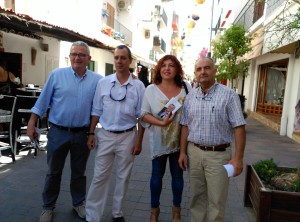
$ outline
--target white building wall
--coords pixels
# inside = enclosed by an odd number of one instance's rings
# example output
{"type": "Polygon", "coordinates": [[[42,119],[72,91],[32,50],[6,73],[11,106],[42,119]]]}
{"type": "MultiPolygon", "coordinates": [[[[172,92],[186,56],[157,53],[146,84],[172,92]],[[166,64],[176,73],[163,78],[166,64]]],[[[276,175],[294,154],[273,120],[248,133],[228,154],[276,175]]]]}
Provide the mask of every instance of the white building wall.
{"type": "Polygon", "coordinates": [[[258,82],[258,78],[259,66],[268,63],[284,59],[289,59],[289,63],[285,88],[284,104],[283,109],[281,120],[280,135],[287,135],[288,137],[292,137],[293,130],[294,126],[295,116],[295,107],[299,98],[300,92],[299,86],[300,84],[300,72],[296,70],[300,70],[300,63],[299,59],[295,59],[293,55],[287,54],[271,54],[269,53],[253,59],[249,71],[251,74],[246,78],[245,85],[245,89],[244,93],[247,99],[246,104],[246,110],[256,111],[257,94],[258,82]]]}
{"type": "Polygon", "coordinates": [[[46,42],[49,44],[49,50],[50,51],[46,52],[41,49],[41,44],[40,40],[25,37],[14,34],[3,32],[3,46],[6,52],[17,53],[22,54],[22,83],[25,84],[33,83],[34,84],[43,85],[47,77],[46,70],[48,66],[48,69],[53,68],[58,66],[59,54],[59,41],[55,39],[51,38],[44,37],[46,42]],[[31,59],[31,48],[35,48],[37,52],[36,55],[35,64],[32,64],[31,59]],[[48,65],[46,64],[48,60],[48,65]]]}
{"type": "Polygon", "coordinates": [[[300,98],[300,65],[300,59],[295,59],[293,55],[291,55],[290,58],[288,68],[288,72],[286,88],[284,99],[284,106],[283,113],[281,121],[286,122],[286,126],[282,124],[281,125],[281,134],[292,138],[293,130],[294,132],[295,114],[295,107],[297,103],[300,98]],[[291,75],[288,74],[291,73],[291,75]]]}
{"type": "MultiPolygon", "coordinates": [[[[251,59],[251,64],[249,68],[249,74],[245,80],[244,89],[244,94],[247,99],[245,105],[245,109],[256,112],[257,94],[258,84],[259,70],[259,66],[265,64],[276,61],[284,59],[289,59],[288,66],[287,77],[285,87],[285,91],[283,109],[281,120],[280,131],[280,135],[286,135],[291,138],[294,130],[295,114],[295,107],[300,97],[300,59],[295,58],[294,54],[290,54],[268,53],[270,50],[270,42],[267,44],[263,44],[263,55],[251,59]]],[[[231,5],[224,5],[228,1],[222,0],[220,2],[220,7],[225,9],[231,6],[233,7],[234,17],[233,21],[238,16],[243,7],[250,1],[246,0],[233,0],[231,5]]],[[[276,15],[278,15],[283,8],[274,10],[271,16],[268,16],[267,21],[264,14],[249,30],[253,32],[261,26],[265,26],[272,22],[276,15]]],[[[290,41],[284,42],[282,45],[292,42],[300,36],[292,36],[290,41]]],[[[297,9],[298,5],[294,2],[289,9],[297,9]]],[[[241,88],[241,80],[238,87],[239,91],[241,88]]],[[[268,35],[264,38],[270,38],[268,35]]]]}
{"type": "Polygon", "coordinates": [[[256,59],[252,59],[248,72],[249,74],[245,80],[244,91],[244,96],[245,94],[247,101],[246,99],[245,106],[245,110],[250,109],[248,110],[254,111],[256,108],[256,99],[257,91],[258,85],[257,87],[258,79],[258,68],[256,65],[256,59]]]}
{"type": "MultiPolygon", "coordinates": [[[[94,72],[98,73],[104,76],[105,76],[105,63],[115,64],[114,63],[114,59],[113,52],[97,48],[91,47],[90,48],[91,60],[95,61],[95,68],[94,72]]],[[[69,57],[70,49],[72,44],[71,42],[61,41],[60,44],[60,54],[59,67],[66,67],[71,65],[70,62],[69,57]]]]}
{"type": "MultiPolygon", "coordinates": [[[[49,24],[65,28],[74,31],[91,38],[94,38],[112,47],[122,44],[122,43],[101,33],[102,21],[102,10],[103,0],[89,0],[88,2],[84,0],[54,0],[50,1],[46,0],[15,0],[15,13],[24,14],[28,15],[34,19],[40,21],[44,21],[49,24]]],[[[71,42],[66,42],[51,38],[44,37],[43,43],[48,44],[49,48],[48,52],[42,51],[40,45],[41,41],[6,33],[4,33],[4,47],[6,52],[14,52],[22,54],[23,66],[22,75],[23,79],[21,83],[26,84],[31,83],[43,85],[47,78],[50,71],[55,68],[69,66],[69,51],[71,46],[71,42]],[[31,65],[30,48],[33,47],[37,49],[36,66],[31,65]]],[[[92,59],[95,63],[95,72],[105,75],[105,63],[113,64],[113,53],[107,50],[90,47],[92,59]]],[[[116,0],[108,0],[109,3],[116,8],[116,0]]],[[[131,22],[125,17],[122,22],[131,22]]]]}
{"type": "Polygon", "coordinates": [[[15,7],[16,13],[26,14],[36,20],[44,21],[50,24],[58,26],[69,29],[82,34],[89,37],[93,38],[97,36],[101,32],[102,10],[102,0],[91,0],[87,1],[83,0],[54,0],[50,1],[46,0],[16,0],[15,7]]]}
{"type": "MultiPolygon", "coordinates": [[[[15,0],[15,12],[21,14],[26,14],[36,20],[41,21],[77,32],[88,37],[93,38],[113,48],[123,43],[109,37],[101,32],[102,25],[104,21],[102,13],[103,2],[107,2],[115,8],[115,19],[128,29],[133,33],[133,45],[131,46],[132,52],[136,59],[130,67],[135,67],[139,59],[144,60],[149,57],[149,53],[152,48],[152,44],[153,38],[145,39],[144,34],[145,29],[138,24],[139,18],[135,12],[138,11],[140,15],[146,11],[151,13],[151,5],[157,4],[161,1],[151,2],[153,1],[130,1],[132,8],[128,11],[119,11],[117,7],[117,0],[91,0],[87,1],[83,0],[54,0],[50,1],[46,0],[15,0]]],[[[57,67],[62,67],[70,65],[68,57],[71,42],[62,42],[58,40],[52,41],[45,37],[45,43],[49,45],[49,51],[45,52],[40,49],[40,42],[37,40],[11,35],[15,38],[20,38],[20,44],[27,48],[36,47],[38,56],[36,66],[32,66],[27,62],[31,59],[28,53],[22,52],[24,61],[23,80],[23,84],[32,83],[43,85],[48,76],[48,72],[57,67]],[[39,78],[34,77],[34,70],[39,70],[39,78]]],[[[91,48],[91,52],[92,60],[95,61],[95,72],[105,75],[105,63],[113,64],[113,53],[107,50],[91,48]]],[[[13,41],[8,40],[4,45],[5,50],[9,52],[19,52],[22,47],[18,47],[13,41]]],[[[172,17],[168,15],[170,27],[172,22],[172,17]]],[[[168,34],[169,38],[172,34],[168,34]]],[[[167,39],[166,43],[169,43],[167,39]]]]}

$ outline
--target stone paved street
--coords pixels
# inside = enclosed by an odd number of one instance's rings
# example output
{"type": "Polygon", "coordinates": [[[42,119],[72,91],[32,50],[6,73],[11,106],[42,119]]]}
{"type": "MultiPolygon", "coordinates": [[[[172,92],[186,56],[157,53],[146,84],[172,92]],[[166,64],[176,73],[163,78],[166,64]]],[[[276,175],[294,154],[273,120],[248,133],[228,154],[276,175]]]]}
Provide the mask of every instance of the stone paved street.
{"type": "MultiPolygon", "coordinates": [[[[0,222],[37,222],[41,209],[42,202],[41,197],[46,170],[47,169],[45,152],[39,150],[37,158],[33,158],[33,153],[26,151],[18,154],[16,163],[12,164],[10,158],[3,156],[0,159],[0,222]]],[[[281,136],[271,129],[265,126],[250,116],[247,120],[247,142],[244,165],[250,164],[262,159],[273,158],[279,165],[294,167],[300,165],[300,144],[295,142],[287,137],[281,136]]],[[[149,184],[151,168],[151,162],[148,147],[144,139],[143,151],[141,155],[136,157],[128,191],[124,205],[124,211],[126,222],[143,222],[148,221],[150,209],[150,199],[149,184]]],[[[251,222],[255,221],[255,216],[252,208],[247,208],[243,206],[244,184],[245,176],[244,171],[240,176],[231,179],[227,206],[226,207],[226,222],[251,222]]],[[[72,209],[69,187],[70,169],[69,164],[69,160],[67,160],[62,181],[61,191],[55,211],[53,222],[81,222],[72,209]]],[[[158,221],[164,222],[171,221],[171,208],[172,204],[171,181],[170,174],[167,168],[164,180],[163,189],[161,197],[161,213],[158,221]]],[[[185,183],[182,206],[182,218],[184,222],[190,221],[189,212],[189,190],[188,175],[185,171],[185,183]]],[[[112,195],[114,180],[112,180],[111,190],[108,199],[103,222],[111,222],[111,211],[112,195]]],[[[88,186],[89,186],[93,173],[94,152],[91,152],[86,174],[88,179],[88,186]]]]}

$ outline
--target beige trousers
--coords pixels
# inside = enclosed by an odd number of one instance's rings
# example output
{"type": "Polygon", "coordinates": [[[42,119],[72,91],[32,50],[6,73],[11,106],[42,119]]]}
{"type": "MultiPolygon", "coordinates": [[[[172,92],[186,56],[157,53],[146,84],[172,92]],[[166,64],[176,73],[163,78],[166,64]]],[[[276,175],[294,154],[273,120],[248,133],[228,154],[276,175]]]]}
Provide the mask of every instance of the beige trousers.
{"type": "Polygon", "coordinates": [[[228,163],[231,158],[231,147],[227,148],[225,152],[209,151],[204,151],[193,145],[193,143],[188,143],[188,167],[191,190],[191,200],[190,204],[191,220],[193,222],[220,222],[224,221],[224,216],[229,184],[229,179],[226,171],[223,165],[228,163]]]}
{"type": "Polygon", "coordinates": [[[86,200],[86,219],[90,222],[100,222],[105,208],[109,190],[111,185],[110,182],[114,163],[116,171],[114,175],[116,183],[114,191],[112,209],[112,217],[119,217],[123,216],[122,207],[123,200],[127,190],[130,177],[133,165],[134,157],[131,152],[137,137],[137,132],[136,130],[120,134],[116,134],[100,129],[97,133],[97,145],[95,159],[94,174],[88,193],[86,200]]]}

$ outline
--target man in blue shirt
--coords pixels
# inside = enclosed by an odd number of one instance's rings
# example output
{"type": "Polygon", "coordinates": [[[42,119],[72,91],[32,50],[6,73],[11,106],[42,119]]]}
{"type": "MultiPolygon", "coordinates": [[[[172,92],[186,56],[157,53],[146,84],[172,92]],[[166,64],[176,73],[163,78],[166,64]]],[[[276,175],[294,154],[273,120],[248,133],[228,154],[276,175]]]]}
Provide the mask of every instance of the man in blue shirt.
{"type": "Polygon", "coordinates": [[[81,218],[85,218],[86,175],[85,174],[86,166],[90,151],[87,146],[87,135],[93,99],[98,81],[104,77],[87,69],[87,65],[91,59],[89,47],[86,43],[79,41],[72,44],[69,57],[71,62],[71,67],[61,68],[56,69],[51,72],[35,105],[31,110],[32,114],[28,123],[27,134],[33,142],[37,137],[37,133],[35,127],[38,118],[44,115],[50,106],[49,118],[50,128],[48,133],[47,152],[47,157],[48,171],[46,176],[43,194],[43,210],[40,216],[40,222],[51,222],[53,216],[53,212],[60,190],[61,179],[66,157],[70,150],[71,168],[71,178],[70,187],[71,191],[73,208],[81,218]]]}
{"type": "Polygon", "coordinates": [[[111,174],[114,161],[116,164],[116,183],[113,200],[112,212],[113,222],[125,222],[122,210],[122,203],[126,193],[133,164],[134,156],[140,154],[141,150],[144,128],[140,127],[136,128],[136,125],[141,114],[141,105],[145,89],[144,84],[129,72],[129,67],[132,61],[130,49],[124,45],[119,45],[114,52],[114,61],[116,73],[108,76],[99,81],[95,94],[91,116],[91,122],[88,143],[88,148],[93,149],[96,147],[94,176],[88,192],[86,204],[86,220],[90,222],[100,222],[103,214],[106,204],[110,183],[111,174]],[[94,134],[95,127],[98,123],[103,127],[96,133],[97,139],[94,134]]]}

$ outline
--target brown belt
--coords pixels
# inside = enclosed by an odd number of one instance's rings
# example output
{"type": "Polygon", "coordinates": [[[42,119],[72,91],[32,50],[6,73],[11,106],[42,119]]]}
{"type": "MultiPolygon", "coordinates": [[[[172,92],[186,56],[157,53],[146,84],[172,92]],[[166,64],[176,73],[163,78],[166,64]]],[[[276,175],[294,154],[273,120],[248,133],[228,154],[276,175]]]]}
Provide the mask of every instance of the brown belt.
{"type": "Polygon", "coordinates": [[[230,146],[229,142],[228,144],[224,144],[213,146],[206,146],[198,144],[193,143],[195,144],[194,145],[202,150],[207,151],[217,151],[221,152],[226,150],[226,148],[230,146]]]}

